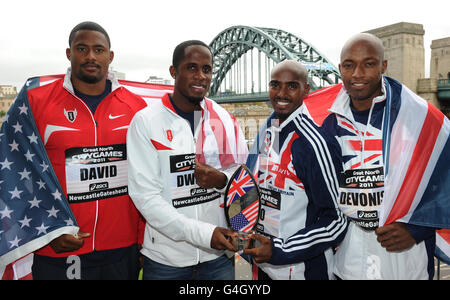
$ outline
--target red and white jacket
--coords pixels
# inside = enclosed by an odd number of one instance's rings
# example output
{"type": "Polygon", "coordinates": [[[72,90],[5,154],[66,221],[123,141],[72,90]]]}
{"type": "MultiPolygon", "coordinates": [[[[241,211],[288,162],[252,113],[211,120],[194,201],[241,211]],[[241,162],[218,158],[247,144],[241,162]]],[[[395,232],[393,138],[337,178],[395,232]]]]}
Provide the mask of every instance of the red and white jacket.
{"type": "Polygon", "coordinates": [[[135,113],[146,106],[146,102],[120,85],[112,74],[107,74],[112,83],[112,92],[102,100],[93,114],[85,103],[75,95],[70,78],[70,68],[65,77],[54,82],[28,91],[29,102],[40,134],[52,165],[76,219],[81,231],[92,234],[85,241],[82,247],[77,251],[58,254],[48,245],[37,251],[39,255],[58,257],[63,257],[88,253],[94,250],[105,250],[126,247],[139,242],[144,223],[142,218],[128,195],[127,178],[128,174],[126,146],[126,137],[128,126],[135,113]]]}
{"type": "Polygon", "coordinates": [[[201,102],[202,111],[198,112],[199,124],[193,136],[189,122],[176,113],[167,93],[161,100],[152,101],[148,107],[137,113],[130,125],[127,138],[127,149],[129,156],[129,183],[130,195],[139,210],[146,219],[145,235],[142,253],[154,261],[167,265],[178,267],[192,266],[201,262],[209,261],[223,255],[223,251],[211,249],[210,244],[213,231],[216,226],[227,227],[223,208],[219,207],[223,202],[223,195],[214,189],[203,189],[196,184],[194,174],[195,158],[215,168],[223,170],[245,162],[248,152],[244,137],[236,119],[214,101],[206,98],[201,102]]]}

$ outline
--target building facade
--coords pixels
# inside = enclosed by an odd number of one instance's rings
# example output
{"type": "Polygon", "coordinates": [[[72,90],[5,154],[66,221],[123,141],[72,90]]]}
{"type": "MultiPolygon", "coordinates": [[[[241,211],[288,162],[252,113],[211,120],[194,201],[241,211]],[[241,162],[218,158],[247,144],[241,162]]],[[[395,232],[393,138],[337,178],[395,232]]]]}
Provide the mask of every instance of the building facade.
{"type": "Polygon", "coordinates": [[[382,40],[385,50],[385,57],[388,61],[388,65],[385,75],[396,79],[404,84],[413,91],[417,93],[417,87],[418,79],[425,77],[424,36],[425,32],[422,24],[409,23],[405,22],[402,22],[382,27],[367,31],[367,32],[375,35],[382,40]]]}
{"type": "Polygon", "coordinates": [[[0,85],[0,127],[4,116],[12,105],[17,95],[17,89],[15,86],[9,85],[0,85]]]}
{"type": "Polygon", "coordinates": [[[442,111],[448,116],[450,116],[450,37],[434,40],[431,45],[430,72],[430,77],[425,79],[425,61],[424,36],[425,32],[422,24],[402,22],[366,31],[375,35],[382,40],[385,50],[385,57],[388,61],[388,65],[385,75],[398,80],[404,84],[423,98],[431,103],[442,111]]]}

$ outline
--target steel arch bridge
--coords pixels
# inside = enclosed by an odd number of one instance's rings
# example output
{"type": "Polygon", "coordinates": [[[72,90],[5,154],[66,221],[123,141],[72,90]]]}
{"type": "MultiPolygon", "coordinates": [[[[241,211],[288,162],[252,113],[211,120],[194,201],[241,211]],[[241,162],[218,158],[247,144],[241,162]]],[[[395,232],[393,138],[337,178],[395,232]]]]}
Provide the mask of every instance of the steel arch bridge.
{"type": "Polygon", "coordinates": [[[312,90],[338,83],[340,79],[340,75],[338,69],[322,54],[311,45],[305,41],[291,33],[278,29],[244,26],[232,26],[219,33],[210,44],[213,55],[213,79],[210,90],[210,96],[214,98],[240,97],[240,101],[245,102],[245,98],[257,99],[256,94],[263,94],[258,98],[267,98],[267,93],[262,92],[263,84],[267,86],[271,66],[287,59],[299,61],[308,69],[308,79],[312,90]],[[261,54],[265,55],[265,63],[261,61],[261,54]],[[258,85],[259,93],[254,90],[258,85]],[[262,83],[263,79],[267,82],[262,83]]]}

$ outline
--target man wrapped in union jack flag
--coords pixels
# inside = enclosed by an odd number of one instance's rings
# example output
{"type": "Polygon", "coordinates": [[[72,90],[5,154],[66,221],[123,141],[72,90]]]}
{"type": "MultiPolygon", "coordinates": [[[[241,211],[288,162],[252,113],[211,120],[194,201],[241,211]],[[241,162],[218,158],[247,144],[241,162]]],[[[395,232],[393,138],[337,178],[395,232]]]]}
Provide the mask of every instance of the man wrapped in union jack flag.
{"type": "Polygon", "coordinates": [[[340,179],[339,207],[351,221],[345,238],[339,246],[336,254],[335,275],[342,279],[432,279],[434,274],[435,228],[449,228],[449,197],[448,144],[449,124],[448,119],[434,107],[416,95],[405,86],[391,78],[382,76],[387,67],[382,40],[370,34],[360,33],[351,38],[342,48],[339,68],[343,79],[343,86],[330,109],[331,113],[321,126],[336,138],[342,150],[343,170],[340,179]]]}
{"type": "Polygon", "coordinates": [[[338,182],[336,174],[341,170],[338,145],[331,136],[327,137],[320,133],[320,129],[311,119],[303,101],[310,89],[307,79],[307,70],[299,62],[288,60],[280,63],[272,71],[269,86],[269,97],[275,113],[267,119],[266,126],[261,129],[247,161],[247,165],[257,179],[260,188],[262,204],[257,232],[262,233],[250,236],[260,242],[261,246],[251,249],[245,249],[244,253],[252,256],[262,271],[259,276],[263,278],[268,275],[271,279],[333,279],[333,247],[343,239],[347,226],[347,220],[338,207],[338,182]]]}

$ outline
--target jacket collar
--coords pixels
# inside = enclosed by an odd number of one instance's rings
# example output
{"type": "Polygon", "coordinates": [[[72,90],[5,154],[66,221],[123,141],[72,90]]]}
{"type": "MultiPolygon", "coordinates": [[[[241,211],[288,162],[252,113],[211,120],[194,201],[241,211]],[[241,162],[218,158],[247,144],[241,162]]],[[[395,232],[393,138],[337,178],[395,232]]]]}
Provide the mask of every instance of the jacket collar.
{"type": "MultiPolygon", "coordinates": [[[[71,81],[71,67],[69,67],[64,78],[63,87],[73,94],[75,94],[72,82],[71,81]]],[[[121,84],[119,83],[117,78],[113,72],[108,72],[107,76],[107,80],[110,80],[112,84],[111,88],[111,92],[112,92],[121,87],[121,84]]]]}
{"type": "MultiPolygon", "coordinates": [[[[335,100],[329,110],[331,113],[335,113],[339,115],[343,116],[349,119],[352,119],[351,105],[350,104],[351,100],[343,84],[342,87],[335,100]]],[[[382,95],[379,96],[373,99],[371,109],[376,104],[382,102],[386,100],[386,89],[385,84],[386,84],[385,80],[386,80],[384,76],[382,76],[381,84],[382,90],[382,95]]]]}
{"type": "MultiPolygon", "coordinates": [[[[169,110],[178,115],[175,109],[172,104],[171,99],[170,101],[169,95],[173,93],[166,93],[162,98],[162,102],[163,106],[167,108],[169,110]]],[[[200,103],[201,108],[202,112],[202,117],[204,114],[204,112],[208,110],[208,103],[210,103],[207,98],[204,98],[200,103]]]]}
{"type": "Polygon", "coordinates": [[[281,130],[286,127],[287,127],[290,122],[300,114],[305,113],[306,113],[305,106],[303,103],[302,105],[298,107],[295,111],[291,113],[281,125],[279,124],[279,120],[276,116],[274,112],[270,115],[266,122],[268,128],[274,126],[281,130]]]}

